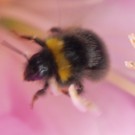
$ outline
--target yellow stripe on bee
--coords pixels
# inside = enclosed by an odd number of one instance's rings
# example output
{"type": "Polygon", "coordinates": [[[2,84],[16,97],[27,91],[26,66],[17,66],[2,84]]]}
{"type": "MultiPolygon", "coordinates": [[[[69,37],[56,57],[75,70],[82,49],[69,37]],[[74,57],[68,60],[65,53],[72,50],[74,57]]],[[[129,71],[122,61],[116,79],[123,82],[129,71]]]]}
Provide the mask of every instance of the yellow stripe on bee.
{"type": "Polygon", "coordinates": [[[61,79],[61,81],[65,82],[66,81],[68,80],[71,75],[71,68],[70,68],[71,66],[68,60],[65,58],[63,50],[62,50],[64,46],[64,42],[61,40],[57,38],[50,38],[46,40],[46,43],[48,47],[52,52],[54,56],[56,63],[58,67],[58,73],[61,79]]]}

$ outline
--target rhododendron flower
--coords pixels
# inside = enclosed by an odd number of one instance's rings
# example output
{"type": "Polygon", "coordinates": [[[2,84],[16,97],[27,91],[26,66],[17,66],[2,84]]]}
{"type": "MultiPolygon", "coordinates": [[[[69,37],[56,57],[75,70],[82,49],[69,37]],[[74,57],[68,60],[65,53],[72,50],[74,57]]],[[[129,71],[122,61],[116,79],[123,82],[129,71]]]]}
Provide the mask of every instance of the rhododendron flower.
{"type": "Polygon", "coordinates": [[[5,2],[2,0],[0,6],[0,75],[0,80],[1,84],[0,93],[0,134],[3,135],[75,135],[134,135],[135,131],[134,127],[135,123],[135,105],[134,107],[135,99],[135,87],[134,83],[135,75],[134,70],[130,70],[126,68],[124,63],[125,61],[135,57],[134,48],[133,50],[128,39],[128,35],[133,32],[134,34],[134,24],[135,20],[134,15],[135,10],[134,7],[135,2],[127,0],[123,1],[101,0],[68,1],[58,0],[31,0],[25,1],[8,0],[5,2]],[[38,100],[35,104],[33,109],[30,108],[30,103],[35,92],[43,86],[41,82],[28,82],[24,81],[23,74],[25,66],[27,62],[26,58],[24,56],[20,55],[8,47],[4,46],[3,41],[5,41],[25,54],[28,58],[41,48],[32,42],[24,40],[14,34],[15,33],[36,36],[45,38],[49,29],[53,26],[59,26],[59,25],[63,27],[75,25],[91,29],[100,35],[105,43],[109,52],[110,56],[111,69],[105,79],[98,83],[94,83],[88,80],[84,81],[84,87],[85,91],[84,96],[89,100],[94,102],[101,112],[98,116],[92,112],[80,112],[72,103],[69,97],[63,95],[55,96],[49,92],[38,100]]]}

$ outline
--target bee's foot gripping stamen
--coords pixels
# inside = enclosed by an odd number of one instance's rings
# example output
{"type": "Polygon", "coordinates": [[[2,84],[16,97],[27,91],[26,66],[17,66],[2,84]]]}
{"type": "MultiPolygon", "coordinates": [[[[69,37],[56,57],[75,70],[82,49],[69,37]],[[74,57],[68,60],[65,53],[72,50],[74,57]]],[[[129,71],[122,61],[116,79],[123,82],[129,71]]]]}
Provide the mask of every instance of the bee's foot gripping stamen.
{"type": "Polygon", "coordinates": [[[94,112],[94,114],[100,115],[101,114],[99,110],[95,104],[82,97],[78,94],[76,88],[75,90],[75,86],[73,83],[71,86],[70,84],[69,90],[69,94],[71,98],[73,103],[80,111],[85,112],[87,111],[94,112]]]}

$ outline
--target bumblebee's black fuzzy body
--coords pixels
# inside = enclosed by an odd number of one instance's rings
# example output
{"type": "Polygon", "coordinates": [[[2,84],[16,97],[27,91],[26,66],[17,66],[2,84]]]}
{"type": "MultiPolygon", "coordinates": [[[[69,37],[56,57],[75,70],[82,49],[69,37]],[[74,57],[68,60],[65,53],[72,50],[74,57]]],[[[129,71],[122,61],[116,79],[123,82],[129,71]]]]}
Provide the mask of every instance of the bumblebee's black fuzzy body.
{"type": "MultiPolygon", "coordinates": [[[[83,90],[83,88],[81,82],[83,78],[87,77],[92,80],[97,80],[103,77],[108,69],[109,65],[109,60],[107,52],[103,43],[99,37],[94,33],[91,31],[85,29],[79,28],[70,29],[62,30],[58,28],[53,28],[52,30],[51,28],[52,35],[47,38],[45,42],[37,38],[28,37],[23,36],[23,38],[32,39],[42,47],[41,51],[31,57],[29,60],[24,74],[25,80],[31,81],[36,80],[42,79],[43,80],[45,79],[47,83],[50,78],[53,77],[56,79],[57,83],[61,86],[68,86],[72,84],[76,84],[78,87],[78,93],[83,90]]],[[[42,91],[45,89],[41,90],[42,91]]]]}
{"type": "Polygon", "coordinates": [[[107,70],[109,66],[109,60],[108,55],[103,42],[101,40],[96,34],[91,31],[83,29],[78,28],[70,31],[67,31],[67,33],[61,35],[64,41],[65,46],[64,49],[65,55],[67,58],[71,63],[73,68],[73,74],[78,78],[87,76],[93,80],[97,80],[101,78],[105,75],[107,70]]]}

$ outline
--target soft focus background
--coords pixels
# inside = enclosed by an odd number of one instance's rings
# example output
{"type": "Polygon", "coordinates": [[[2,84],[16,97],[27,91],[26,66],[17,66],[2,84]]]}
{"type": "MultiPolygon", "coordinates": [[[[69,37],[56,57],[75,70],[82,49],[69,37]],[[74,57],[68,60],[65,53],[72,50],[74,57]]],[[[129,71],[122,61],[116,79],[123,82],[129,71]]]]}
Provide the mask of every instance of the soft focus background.
{"type": "Polygon", "coordinates": [[[9,30],[13,25],[13,30],[17,30],[19,33],[36,35],[43,37],[45,37],[47,30],[53,26],[59,26],[63,27],[72,26],[82,26],[93,30],[100,35],[105,43],[110,54],[111,66],[111,71],[115,72],[127,81],[124,83],[120,81],[117,83],[112,83],[114,78],[112,77],[111,81],[106,79],[98,83],[93,83],[86,80],[84,83],[86,92],[85,96],[89,99],[95,102],[100,109],[102,115],[98,116],[90,112],[88,113],[83,113],[77,110],[72,104],[69,98],[65,96],[53,96],[50,92],[44,97],[38,100],[35,105],[32,111],[30,107],[30,103],[33,95],[38,89],[42,87],[42,82],[24,82],[23,77],[23,72],[25,67],[26,61],[25,59],[6,47],[1,43],[4,40],[21,50],[29,56],[30,56],[40,49],[38,46],[30,41],[25,41],[17,37],[3,27],[0,28],[0,102],[0,134],[3,135],[135,135],[135,96],[123,91],[125,89],[130,89],[128,83],[131,82],[134,89],[135,72],[126,68],[124,64],[125,60],[135,60],[135,52],[128,39],[128,35],[135,32],[135,7],[134,9],[135,1],[133,0],[116,0],[118,1],[110,0],[22,0],[0,0],[0,13],[1,19],[4,17],[9,18],[7,25],[9,30]],[[16,20],[25,23],[28,28],[12,21],[10,19],[16,20]]]}

